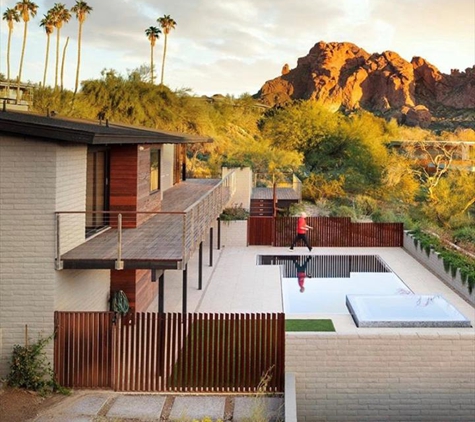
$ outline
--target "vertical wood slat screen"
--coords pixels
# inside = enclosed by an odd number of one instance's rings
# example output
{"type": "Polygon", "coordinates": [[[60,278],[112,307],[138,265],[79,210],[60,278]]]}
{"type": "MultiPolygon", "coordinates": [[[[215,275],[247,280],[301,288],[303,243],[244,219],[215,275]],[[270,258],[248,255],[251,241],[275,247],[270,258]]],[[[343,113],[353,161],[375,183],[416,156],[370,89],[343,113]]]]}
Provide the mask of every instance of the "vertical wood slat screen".
{"type": "Polygon", "coordinates": [[[74,312],[55,312],[54,370],[56,378],[60,385],[67,387],[98,388],[111,388],[113,367],[112,363],[113,331],[113,325],[112,321],[114,314],[110,312],[92,312],[88,313],[74,312]]]}
{"type": "MultiPolygon", "coordinates": [[[[342,217],[307,217],[307,224],[314,228],[308,232],[308,237],[311,244],[316,247],[401,247],[403,243],[403,223],[352,223],[350,218],[342,217]]],[[[297,217],[281,217],[277,218],[269,217],[248,217],[248,245],[271,245],[279,247],[290,246],[296,234],[297,217]]]]}
{"type": "Polygon", "coordinates": [[[248,245],[274,245],[274,233],[276,232],[275,225],[275,221],[274,217],[251,217],[247,219],[248,225],[248,245]]]}
{"type": "Polygon", "coordinates": [[[111,312],[55,312],[56,330],[54,368],[57,381],[63,386],[73,388],[112,388],[117,391],[206,392],[255,392],[264,374],[268,372],[272,377],[263,390],[267,392],[284,392],[285,314],[181,314],[131,313],[121,317],[111,312]]]}

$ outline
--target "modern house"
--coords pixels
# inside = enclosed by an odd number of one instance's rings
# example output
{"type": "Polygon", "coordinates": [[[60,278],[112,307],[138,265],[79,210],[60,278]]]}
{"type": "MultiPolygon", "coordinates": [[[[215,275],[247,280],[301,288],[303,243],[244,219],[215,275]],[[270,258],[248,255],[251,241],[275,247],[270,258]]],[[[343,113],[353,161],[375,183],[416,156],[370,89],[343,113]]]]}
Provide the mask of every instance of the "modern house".
{"type": "Polygon", "coordinates": [[[27,83],[20,83],[19,86],[16,82],[12,81],[9,83],[5,81],[0,81],[0,97],[1,105],[2,109],[14,111],[28,111],[32,100],[32,96],[33,86],[27,83]]]}
{"type": "Polygon", "coordinates": [[[390,142],[390,147],[415,160],[426,169],[427,173],[434,173],[437,168],[441,169],[447,166],[452,168],[471,172],[475,172],[475,142],[471,141],[455,141],[433,140],[422,140],[418,141],[412,140],[399,140],[390,142]]]}
{"type": "Polygon", "coordinates": [[[186,313],[186,285],[187,263],[194,252],[202,254],[202,242],[208,235],[212,238],[218,217],[233,193],[233,172],[220,179],[186,179],[186,144],[212,142],[209,138],[113,124],[107,121],[87,122],[4,110],[0,117],[0,378],[8,371],[8,360],[14,344],[24,344],[26,325],[30,339],[53,334],[53,311],[108,311],[111,306],[111,297],[118,291],[125,291],[131,310],[145,311],[158,294],[159,307],[163,312],[165,274],[168,269],[183,270],[183,309],[186,313]]]}

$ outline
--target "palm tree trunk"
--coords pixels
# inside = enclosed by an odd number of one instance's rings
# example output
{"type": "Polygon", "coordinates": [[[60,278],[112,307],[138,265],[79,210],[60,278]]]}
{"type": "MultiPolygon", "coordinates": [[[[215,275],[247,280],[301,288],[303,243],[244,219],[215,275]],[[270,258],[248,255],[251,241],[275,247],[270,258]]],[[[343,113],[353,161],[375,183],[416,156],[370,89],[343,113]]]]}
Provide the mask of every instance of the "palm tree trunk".
{"type": "Polygon", "coordinates": [[[27,34],[27,21],[25,21],[24,28],[24,34],[23,38],[22,51],[20,60],[20,64],[18,77],[17,84],[17,89],[16,102],[18,103],[20,99],[20,87],[22,71],[24,56],[26,44],[27,34]]]}
{"type": "Polygon", "coordinates": [[[165,32],[164,46],[164,50],[162,62],[161,80],[161,85],[163,85],[164,75],[165,60],[167,47],[167,35],[165,32]]]}
{"type": "Polygon", "coordinates": [[[48,33],[47,38],[47,45],[46,50],[45,65],[43,81],[43,89],[46,85],[46,81],[48,64],[49,55],[50,43],[50,36],[48,33]]]}
{"type": "Polygon", "coordinates": [[[7,97],[11,96],[10,95],[10,51],[11,41],[12,31],[13,30],[9,29],[8,41],[7,48],[7,97]]]}
{"type": "Polygon", "coordinates": [[[76,95],[78,89],[79,77],[81,58],[81,48],[82,30],[82,26],[83,24],[80,20],[79,24],[78,37],[78,55],[77,62],[76,77],[75,84],[74,95],[76,95]]]}
{"type": "Polygon", "coordinates": [[[61,29],[57,28],[57,33],[56,52],[56,57],[55,76],[55,84],[54,86],[55,90],[57,89],[58,85],[58,81],[59,61],[59,54],[60,30],[61,29]]]}
{"type": "Polygon", "coordinates": [[[154,80],[153,65],[153,46],[151,43],[151,81],[152,85],[154,84],[154,80]]]}
{"type": "Polygon", "coordinates": [[[67,37],[63,51],[62,59],[61,72],[61,91],[63,91],[64,69],[65,61],[66,51],[69,41],[69,37],[67,37]]]}

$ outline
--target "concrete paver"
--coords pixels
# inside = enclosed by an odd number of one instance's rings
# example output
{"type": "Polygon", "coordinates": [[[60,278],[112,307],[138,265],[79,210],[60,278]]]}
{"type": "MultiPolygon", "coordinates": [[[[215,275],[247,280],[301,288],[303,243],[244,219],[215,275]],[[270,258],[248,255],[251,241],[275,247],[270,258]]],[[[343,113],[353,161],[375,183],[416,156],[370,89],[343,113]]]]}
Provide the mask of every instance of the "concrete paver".
{"type": "Polygon", "coordinates": [[[174,420],[202,419],[206,417],[215,420],[224,418],[225,404],[226,399],[225,396],[177,396],[174,401],[171,413],[169,419],[173,421],[174,420]]]}
{"type": "Polygon", "coordinates": [[[277,397],[236,397],[234,401],[234,405],[233,422],[245,422],[255,420],[262,420],[266,417],[268,421],[281,421],[284,417],[284,402],[283,398],[277,397]]]}
{"type": "Polygon", "coordinates": [[[166,400],[166,396],[160,395],[119,395],[115,400],[106,414],[107,417],[116,418],[136,418],[150,420],[159,420],[166,400]]]}

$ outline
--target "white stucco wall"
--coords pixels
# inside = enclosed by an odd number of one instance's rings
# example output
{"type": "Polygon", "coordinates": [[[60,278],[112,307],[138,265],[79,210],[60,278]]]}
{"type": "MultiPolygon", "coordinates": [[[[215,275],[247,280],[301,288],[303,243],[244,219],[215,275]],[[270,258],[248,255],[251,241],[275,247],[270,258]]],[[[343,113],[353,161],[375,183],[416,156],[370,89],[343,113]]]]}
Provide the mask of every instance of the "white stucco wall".
{"type": "Polygon", "coordinates": [[[174,145],[168,144],[163,144],[161,150],[161,179],[162,187],[161,191],[163,192],[172,187],[173,185],[173,178],[174,154],[174,145]]]}
{"type": "Polygon", "coordinates": [[[235,171],[236,189],[235,193],[230,201],[231,206],[241,206],[248,211],[250,208],[250,200],[252,192],[252,172],[250,168],[230,168],[222,167],[222,176],[223,178],[229,173],[234,170],[235,171]]]}
{"type": "MultiPolygon", "coordinates": [[[[0,329],[2,333],[0,356],[0,377],[5,376],[8,370],[8,362],[14,344],[24,344],[25,325],[28,325],[29,338],[34,342],[39,336],[46,337],[54,333],[53,314],[56,309],[65,310],[69,306],[98,310],[104,310],[109,283],[108,271],[56,271],[54,263],[55,253],[55,211],[85,210],[86,147],[70,145],[65,148],[53,143],[1,136],[0,141],[0,329]]],[[[76,220],[72,226],[76,228],[68,240],[71,247],[84,239],[84,226],[76,220]]],[[[47,352],[52,355],[52,342],[47,352]]]]}
{"type": "Polygon", "coordinates": [[[222,242],[223,246],[232,247],[247,247],[247,220],[237,220],[235,221],[222,221],[221,226],[222,242]]]}
{"type": "MultiPolygon", "coordinates": [[[[55,272],[56,279],[55,294],[55,310],[66,311],[104,311],[109,309],[110,270],[63,270],[55,272]]],[[[87,147],[80,145],[57,146],[57,168],[56,211],[78,211],[86,209],[86,189],[87,147]]],[[[85,221],[84,214],[62,214],[61,219],[61,252],[64,253],[81,243],[85,241],[85,221]]]]}

